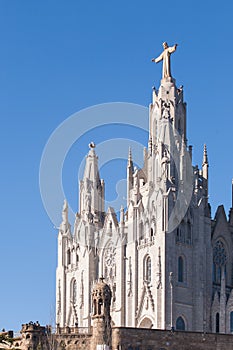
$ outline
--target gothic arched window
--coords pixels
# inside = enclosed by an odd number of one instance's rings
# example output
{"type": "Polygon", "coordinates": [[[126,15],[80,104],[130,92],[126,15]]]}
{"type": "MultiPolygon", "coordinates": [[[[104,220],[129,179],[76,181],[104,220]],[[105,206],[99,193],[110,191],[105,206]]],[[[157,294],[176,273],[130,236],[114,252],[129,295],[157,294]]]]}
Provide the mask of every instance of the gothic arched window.
{"type": "Polygon", "coordinates": [[[192,222],[188,221],[187,226],[187,235],[186,242],[187,244],[191,244],[192,240],[192,232],[191,223],[192,222]]]}
{"type": "Polygon", "coordinates": [[[143,237],[143,224],[142,220],[139,224],[139,239],[141,240],[143,237]]]}
{"type": "Polygon", "coordinates": [[[215,244],[213,251],[213,282],[220,284],[221,282],[221,274],[224,266],[225,274],[226,272],[226,266],[227,256],[226,251],[224,245],[222,241],[218,240],[215,244]]]}
{"type": "Polygon", "coordinates": [[[178,282],[182,282],[180,283],[184,282],[184,261],[183,257],[179,256],[178,259],[178,282]]]}
{"type": "Polygon", "coordinates": [[[68,249],[67,254],[67,265],[71,264],[71,254],[70,249],[68,249]]]}
{"type": "Polygon", "coordinates": [[[93,301],[93,315],[96,315],[97,313],[97,302],[95,298],[93,301]]]}
{"type": "Polygon", "coordinates": [[[183,220],[179,226],[178,228],[177,226],[176,235],[176,243],[180,243],[184,244],[185,242],[185,224],[183,220]]]}
{"type": "Polygon", "coordinates": [[[101,315],[102,309],[103,301],[104,300],[100,299],[98,301],[98,315],[101,315]]]}
{"type": "Polygon", "coordinates": [[[158,131],[158,127],[157,123],[158,125],[156,118],[154,121],[154,129],[155,141],[157,144],[158,131]]]}
{"type": "Polygon", "coordinates": [[[185,331],[185,324],[184,319],[180,316],[179,316],[176,321],[176,330],[180,330],[185,331]]]}
{"type": "Polygon", "coordinates": [[[216,313],[216,317],[215,324],[216,322],[216,327],[215,330],[216,328],[216,333],[219,333],[220,323],[219,313],[216,313]]]}
{"type": "Polygon", "coordinates": [[[72,295],[73,303],[76,304],[77,298],[77,283],[75,279],[73,282],[73,286],[72,295]]]}
{"type": "Polygon", "coordinates": [[[150,282],[151,282],[151,260],[150,256],[147,256],[145,259],[145,266],[144,277],[145,281],[150,282]]]}
{"type": "Polygon", "coordinates": [[[233,333],[233,311],[231,311],[230,314],[230,332],[233,333]]]}
{"type": "Polygon", "coordinates": [[[151,227],[150,232],[151,237],[153,237],[154,232],[153,231],[153,227],[152,229],[151,227]]]}
{"type": "Polygon", "coordinates": [[[104,274],[107,281],[112,281],[115,279],[116,275],[116,249],[113,243],[114,242],[110,242],[106,248],[104,250],[104,265],[105,267],[104,274]]]}

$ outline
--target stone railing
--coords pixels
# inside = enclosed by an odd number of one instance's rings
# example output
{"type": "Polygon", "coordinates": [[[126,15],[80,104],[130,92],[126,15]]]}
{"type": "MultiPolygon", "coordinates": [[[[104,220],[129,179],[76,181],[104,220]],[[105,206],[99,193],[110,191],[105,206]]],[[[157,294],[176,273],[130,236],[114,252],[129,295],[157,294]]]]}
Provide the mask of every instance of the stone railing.
{"type": "Polygon", "coordinates": [[[67,327],[57,327],[56,330],[56,334],[64,335],[67,334],[88,334],[93,333],[90,331],[92,330],[87,327],[71,327],[65,326],[67,327]]]}
{"type": "Polygon", "coordinates": [[[144,248],[145,247],[154,245],[155,237],[156,236],[150,236],[139,240],[138,249],[144,248]]]}

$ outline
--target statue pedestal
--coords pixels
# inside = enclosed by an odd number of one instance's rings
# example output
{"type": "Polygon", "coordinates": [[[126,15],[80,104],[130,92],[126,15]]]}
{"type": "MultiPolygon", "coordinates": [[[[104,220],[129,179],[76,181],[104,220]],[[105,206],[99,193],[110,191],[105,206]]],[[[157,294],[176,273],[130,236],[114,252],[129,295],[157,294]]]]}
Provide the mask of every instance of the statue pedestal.
{"type": "Polygon", "coordinates": [[[161,85],[168,82],[171,83],[173,83],[175,85],[176,84],[176,80],[174,78],[170,77],[166,77],[166,78],[161,79],[161,85]]]}

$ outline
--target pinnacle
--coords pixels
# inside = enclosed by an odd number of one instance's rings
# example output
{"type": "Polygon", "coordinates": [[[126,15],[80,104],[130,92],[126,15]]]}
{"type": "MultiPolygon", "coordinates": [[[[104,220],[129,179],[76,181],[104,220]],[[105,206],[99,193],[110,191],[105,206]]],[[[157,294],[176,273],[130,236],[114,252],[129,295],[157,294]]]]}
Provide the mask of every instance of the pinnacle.
{"type": "Polygon", "coordinates": [[[132,166],[132,154],[131,147],[129,147],[128,160],[128,167],[132,166]]]}
{"type": "Polygon", "coordinates": [[[206,144],[204,144],[203,159],[203,165],[206,164],[208,164],[208,161],[207,148],[206,144]]]}

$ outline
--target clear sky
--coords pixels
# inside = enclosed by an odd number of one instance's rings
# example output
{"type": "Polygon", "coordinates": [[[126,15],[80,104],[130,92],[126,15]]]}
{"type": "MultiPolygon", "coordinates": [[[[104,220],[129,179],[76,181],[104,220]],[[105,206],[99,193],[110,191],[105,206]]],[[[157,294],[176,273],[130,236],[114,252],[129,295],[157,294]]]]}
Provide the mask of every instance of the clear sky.
{"type": "MultiPolygon", "coordinates": [[[[233,83],[232,46],[233,28],[232,23],[233,1],[188,1],[122,0],[114,1],[42,0],[38,1],[24,0],[0,0],[0,82],[1,90],[0,101],[1,131],[1,224],[0,243],[1,249],[0,328],[19,330],[22,323],[39,320],[42,325],[54,322],[55,308],[56,231],[43,206],[39,188],[39,171],[40,161],[45,144],[56,127],[72,114],[92,105],[113,101],[128,102],[148,106],[151,101],[151,86],[159,87],[162,66],[151,63],[151,58],[158,55],[165,40],[171,45],[178,43],[177,51],[172,57],[172,72],[178,85],[184,85],[184,94],[187,104],[188,140],[193,146],[193,164],[202,164],[203,143],[207,143],[210,166],[210,202],[212,206],[212,217],[219,204],[224,204],[227,214],[231,204],[231,180],[233,176],[232,150],[233,146],[233,114],[232,109],[233,83]]],[[[127,128],[108,131],[98,128],[76,142],[65,160],[63,177],[65,193],[73,208],[77,210],[78,195],[77,188],[79,162],[88,151],[88,142],[93,139],[97,142],[117,135],[127,137],[127,128]]],[[[101,175],[105,178],[107,187],[112,185],[111,180],[117,180],[112,166],[106,166],[101,175]]],[[[135,139],[146,140],[145,135],[136,134],[135,139]]]]}

